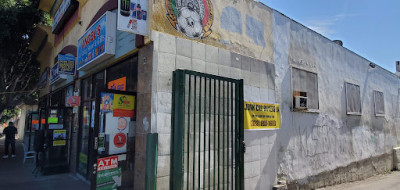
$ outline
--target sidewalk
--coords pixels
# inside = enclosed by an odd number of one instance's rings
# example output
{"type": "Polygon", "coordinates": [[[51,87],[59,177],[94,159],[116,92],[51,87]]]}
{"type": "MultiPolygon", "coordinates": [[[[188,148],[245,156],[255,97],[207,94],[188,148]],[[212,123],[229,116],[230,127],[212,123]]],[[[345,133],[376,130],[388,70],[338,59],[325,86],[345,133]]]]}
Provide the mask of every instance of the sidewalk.
{"type": "MultiPolygon", "coordinates": [[[[17,140],[16,145],[16,152],[17,158],[12,158],[4,159],[0,158],[0,189],[4,189],[23,190],[30,189],[34,190],[38,189],[43,190],[55,190],[53,189],[62,190],[85,190],[89,189],[89,184],[79,179],[74,175],[70,173],[45,176],[41,176],[39,172],[36,178],[32,172],[35,166],[32,159],[27,160],[25,164],[23,164],[23,148],[20,140],[17,140]]],[[[4,156],[4,136],[0,140],[0,156],[4,156]]],[[[10,152],[11,154],[11,147],[10,152]]]]}
{"type": "Polygon", "coordinates": [[[337,185],[319,189],[320,190],[400,190],[400,171],[394,171],[388,174],[373,176],[373,177],[365,179],[365,180],[347,183],[337,185]]]}

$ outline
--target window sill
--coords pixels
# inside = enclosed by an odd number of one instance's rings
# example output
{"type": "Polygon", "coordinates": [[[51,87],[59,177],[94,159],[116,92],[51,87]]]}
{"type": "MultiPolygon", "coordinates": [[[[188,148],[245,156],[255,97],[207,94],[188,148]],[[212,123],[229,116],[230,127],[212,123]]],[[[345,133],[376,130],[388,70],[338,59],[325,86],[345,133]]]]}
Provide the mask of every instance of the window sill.
{"type": "Polygon", "coordinates": [[[293,112],[308,113],[320,113],[320,110],[318,109],[304,109],[306,110],[301,109],[291,108],[292,113],[293,112]]]}
{"type": "Polygon", "coordinates": [[[360,116],[363,115],[359,112],[348,112],[345,114],[350,115],[356,116],[360,116]]]}

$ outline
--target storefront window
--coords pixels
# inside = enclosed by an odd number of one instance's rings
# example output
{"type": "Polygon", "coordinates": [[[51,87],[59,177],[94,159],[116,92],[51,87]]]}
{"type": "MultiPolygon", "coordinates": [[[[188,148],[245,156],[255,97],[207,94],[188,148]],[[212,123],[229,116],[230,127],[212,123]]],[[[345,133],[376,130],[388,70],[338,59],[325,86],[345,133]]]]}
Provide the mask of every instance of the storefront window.
{"type": "Polygon", "coordinates": [[[111,67],[107,70],[107,83],[108,89],[111,89],[125,91],[131,91],[136,92],[137,90],[137,66],[138,62],[137,60],[137,56],[136,55],[135,57],[128,59],[121,63],[111,67]]]}

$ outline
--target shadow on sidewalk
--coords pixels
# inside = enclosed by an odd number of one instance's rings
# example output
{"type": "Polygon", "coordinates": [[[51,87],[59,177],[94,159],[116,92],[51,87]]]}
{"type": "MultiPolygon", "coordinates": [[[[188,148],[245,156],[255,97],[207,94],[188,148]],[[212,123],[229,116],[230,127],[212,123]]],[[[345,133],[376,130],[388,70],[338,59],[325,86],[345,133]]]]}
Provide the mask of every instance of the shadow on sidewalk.
{"type": "MultiPolygon", "coordinates": [[[[16,145],[16,158],[11,158],[11,156],[7,159],[0,158],[0,189],[6,189],[21,190],[30,189],[51,190],[55,189],[60,190],[85,190],[90,189],[88,184],[77,178],[77,177],[70,173],[42,176],[41,177],[40,173],[36,176],[31,172],[34,170],[35,166],[32,159],[27,160],[25,164],[23,164],[23,151],[22,142],[19,140],[17,140],[16,145]]],[[[4,156],[4,136],[0,140],[0,156],[4,156]]]]}

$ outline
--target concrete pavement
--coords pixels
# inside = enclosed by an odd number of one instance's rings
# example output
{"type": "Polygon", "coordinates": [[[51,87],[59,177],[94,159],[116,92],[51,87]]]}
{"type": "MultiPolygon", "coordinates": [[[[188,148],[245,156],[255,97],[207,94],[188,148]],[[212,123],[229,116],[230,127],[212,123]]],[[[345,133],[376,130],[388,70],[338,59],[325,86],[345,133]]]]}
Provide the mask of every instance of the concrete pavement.
{"type": "Polygon", "coordinates": [[[395,171],[388,174],[375,176],[362,181],[352,182],[324,188],[319,189],[322,190],[400,190],[400,171],[395,171]]]}
{"type": "MultiPolygon", "coordinates": [[[[85,190],[89,189],[89,184],[79,179],[74,175],[69,173],[52,175],[46,176],[41,176],[39,172],[36,178],[32,173],[35,166],[33,160],[29,160],[23,165],[23,149],[21,141],[17,141],[16,146],[16,158],[11,158],[11,156],[7,159],[0,158],[0,190],[6,190],[10,189],[15,190],[55,190],[53,189],[62,190],[85,190]]],[[[4,156],[4,136],[0,140],[0,156],[4,156]]],[[[10,152],[11,154],[11,147],[10,152]]]]}

